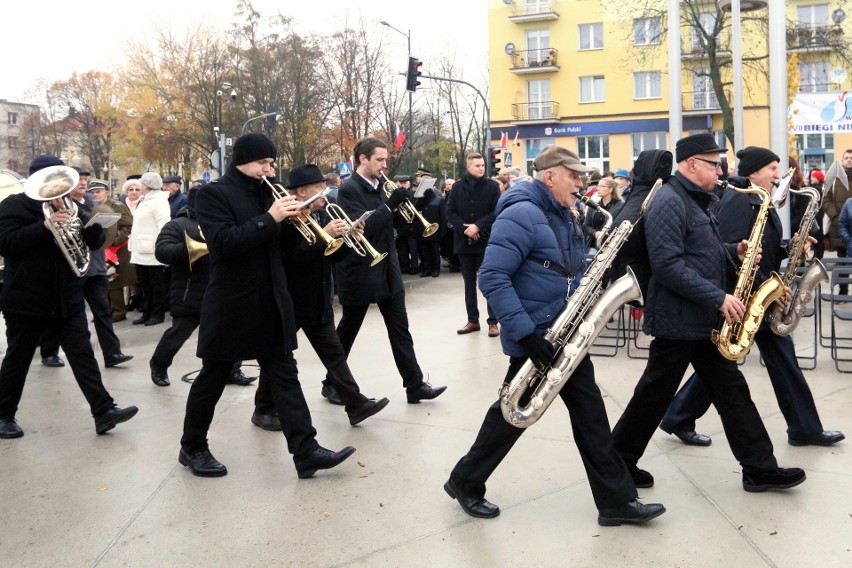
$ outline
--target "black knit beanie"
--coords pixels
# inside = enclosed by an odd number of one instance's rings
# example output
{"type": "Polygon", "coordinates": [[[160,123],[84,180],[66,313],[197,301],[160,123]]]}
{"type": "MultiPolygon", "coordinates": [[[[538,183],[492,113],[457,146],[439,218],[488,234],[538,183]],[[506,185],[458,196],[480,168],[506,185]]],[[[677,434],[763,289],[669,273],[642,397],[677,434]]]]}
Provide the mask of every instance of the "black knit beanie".
{"type": "Polygon", "coordinates": [[[261,133],[248,133],[238,138],[234,144],[232,154],[232,165],[240,165],[267,158],[277,158],[277,152],[275,146],[271,140],[261,133]]]}
{"type": "Polygon", "coordinates": [[[31,163],[28,170],[28,175],[32,175],[39,170],[49,167],[59,165],[64,165],[63,161],[57,157],[49,154],[42,154],[34,158],[31,163]]]}
{"type": "Polygon", "coordinates": [[[739,160],[738,167],[738,175],[745,177],[759,170],[765,166],[775,161],[780,162],[780,157],[768,149],[754,146],[749,146],[738,151],[736,155],[739,160]]]}

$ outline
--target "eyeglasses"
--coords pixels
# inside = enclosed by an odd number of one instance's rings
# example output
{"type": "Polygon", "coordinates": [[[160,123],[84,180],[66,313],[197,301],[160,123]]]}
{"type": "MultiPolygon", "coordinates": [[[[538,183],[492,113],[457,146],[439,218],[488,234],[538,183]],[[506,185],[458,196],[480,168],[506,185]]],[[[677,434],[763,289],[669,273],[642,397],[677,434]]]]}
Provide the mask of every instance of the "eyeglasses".
{"type": "Polygon", "coordinates": [[[712,161],[697,157],[695,157],[695,159],[706,163],[709,164],[715,168],[713,169],[721,169],[722,167],[722,162],[720,161],[712,161]]]}

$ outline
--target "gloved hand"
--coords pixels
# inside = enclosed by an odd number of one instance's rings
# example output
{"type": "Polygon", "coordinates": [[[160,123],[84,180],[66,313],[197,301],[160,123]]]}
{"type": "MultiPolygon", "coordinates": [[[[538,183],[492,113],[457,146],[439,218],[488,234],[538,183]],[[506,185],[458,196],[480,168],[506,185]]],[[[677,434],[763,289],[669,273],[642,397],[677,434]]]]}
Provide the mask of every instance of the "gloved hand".
{"type": "Polygon", "coordinates": [[[396,188],[391,194],[388,198],[386,203],[388,207],[392,210],[394,210],[402,203],[408,198],[408,191],[402,188],[396,188]]]}
{"type": "Polygon", "coordinates": [[[727,180],[728,184],[738,188],[749,188],[751,184],[748,178],[740,176],[730,176],[727,180]]]}
{"type": "Polygon", "coordinates": [[[433,189],[430,188],[425,191],[422,198],[426,203],[430,203],[434,197],[435,193],[433,189]]]}
{"type": "Polygon", "coordinates": [[[518,341],[522,348],[526,351],[530,358],[537,367],[542,367],[551,363],[556,351],[553,345],[541,336],[535,333],[525,337],[518,341]]]}
{"type": "Polygon", "coordinates": [[[88,227],[84,227],[81,232],[81,236],[84,243],[91,249],[99,248],[103,243],[103,238],[104,238],[102,225],[94,224],[88,227]]]}

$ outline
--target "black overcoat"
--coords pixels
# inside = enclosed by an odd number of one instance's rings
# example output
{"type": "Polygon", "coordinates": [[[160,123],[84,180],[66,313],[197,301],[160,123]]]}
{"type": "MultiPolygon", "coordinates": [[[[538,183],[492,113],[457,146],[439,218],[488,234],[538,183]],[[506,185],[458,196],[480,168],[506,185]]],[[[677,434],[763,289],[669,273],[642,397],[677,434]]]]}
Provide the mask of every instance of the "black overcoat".
{"type": "Polygon", "coordinates": [[[468,172],[462,178],[455,182],[447,198],[447,218],[454,230],[454,254],[484,254],[488,236],[496,218],[495,209],[500,195],[499,186],[496,181],[484,178],[474,178],[468,172]],[[476,224],[480,232],[480,239],[475,241],[469,240],[464,233],[466,224],[476,224]]]}
{"type": "Polygon", "coordinates": [[[297,347],[292,303],[288,291],[282,256],[281,227],[268,212],[273,200],[270,189],[261,181],[246,176],[232,166],[221,179],[201,188],[198,193],[195,210],[210,253],[210,281],[202,303],[197,354],[200,358],[223,361],[249,360],[283,355],[297,347]]]}

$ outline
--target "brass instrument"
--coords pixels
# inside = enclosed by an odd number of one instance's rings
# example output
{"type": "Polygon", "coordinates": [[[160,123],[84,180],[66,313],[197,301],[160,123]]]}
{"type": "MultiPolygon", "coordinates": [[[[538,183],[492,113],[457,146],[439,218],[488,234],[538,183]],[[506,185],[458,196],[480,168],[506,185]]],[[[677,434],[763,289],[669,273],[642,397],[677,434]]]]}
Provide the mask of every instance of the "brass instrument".
{"type": "MultiPolygon", "coordinates": [[[[324,254],[328,256],[337,251],[344,243],[343,239],[339,238],[333,238],[308,214],[303,215],[301,214],[288,218],[288,220],[300,233],[310,245],[316,244],[318,236],[326,245],[324,254]]],[[[283,197],[292,195],[280,184],[273,184],[264,176],[262,176],[263,181],[269,186],[275,199],[279,199],[283,197]]]]}
{"type": "Polygon", "coordinates": [[[370,256],[372,259],[370,266],[375,266],[387,257],[387,252],[379,253],[367,240],[364,236],[355,234],[354,228],[354,224],[342,208],[335,203],[329,203],[325,209],[326,212],[331,219],[344,221],[347,226],[347,231],[342,237],[347,245],[357,254],[362,257],[370,256]]]}
{"type": "Polygon", "coordinates": [[[737,361],[742,359],[747,355],[766,312],[771,303],[785,295],[784,283],[774,270],[770,275],[757,289],[753,290],[755,278],[759,269],[758,257],[765,226],[774,203],[781,204],[786,200],[786,191],[773,199],[767,190],[753,184],[748,188],[729,187],[733,190],[741,193],[756,194],[761,198],[761,205],[747,242],[745,257],[739,270],[736,284],[733,295],[745,304],[745,314],[741,322],[723,322],[719,330],[713,330],[711,338],[721,354],[728,360],[737,361]]]}
{"type": "MultiPolygon", "coordinates": [[[[799,279],[794,296],[789,306],[785,309],[778,306],[772,306],[766,318],[773,332],[782,336],[789,335],[795,330],[812,299],[815,288],[822,282],[829,282],[829,277],[827,271],[820,261],[814,258],[810,266],[799,279]]],[[[782,279],[785,286],[792,287],[797,280],[797,269],[803,262],[804,249],[808,241],[810,230],[816,216],[820,209],[820,196],[819,191],[811,187],[805,187],[800,190],[789,189],[793,193],[810,197],[808,206],[799,226],[796,240],[790,242],[789,249],[788,263],[782,279]]]]}
{"type": "MultiPolygon", "coordinates": [[[[573,294],[568,298],[565,306],[544,336],[557,350],[552,363],[539,370],[531,360],[526,361],[509,383],[502,385],[499,391],[500,407],[505,420],[516,427],[526,428],[538,421],[557,396],[615,312],[625,303],[634,300],[642,301],[641,288],[631,268],[627,267],[627,273],[603,289],[604,278],[620,250],[633,230],[634,224],[625,219],[610,235],[612,215],[583,195],[580,200],[605,215],[606,219],[600,238],[602,245],[594,257],[573,294]]],[[[643,214],[663,182],[659,180],[641,205],[643,214]]]]}
{"type": "Polygon", "coordinates": [[[42,207],[45,218],[45,225],[50,231],[74,274],[79,278],[86,274],[90,264],[90,252],[82,237],[83,224],[78,215],[77,205],[68,196],[79,182],[79,174],[71,167],[58,165],[45,168],[36,172],[24,182],[24,193],[33,200],[44,202],[42,207]],[[71,216],[63,223],[53,223],[50,219],[52,213],[62,209],[68,210],[71,216]],[[61,206],[53,205],[53,200],[59,200],[61,206]]]}
{"type": "MultiPolygon", "coordinates": [[[[192,271],[192,265],[201,258],[209,253],[208,247],[206,242],[196,240],[190,237],[186,231],[184,231],[185,243],[188,251],[189,259],[189,270],[192,271]]],[[[203,232],[200,237],[204,238],[203,232]]]]}
{"type": "MultiPolygon", "coordinates": [[[[397,210],[406,222],[410,224],[416,219],[425,227],[421,236],[426,237],[432,236],[439,228],[438,223],[429,223],[414,206],[408,198],[404,202],[398,206],[397,210]]],[[[380,175],[383,180],[383,188],[387,197],[390,197],[391,193],[399,187],[396,184],[387,178],[383,171],[380,175]]]]}

